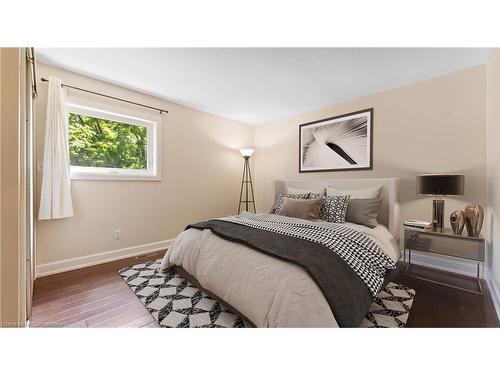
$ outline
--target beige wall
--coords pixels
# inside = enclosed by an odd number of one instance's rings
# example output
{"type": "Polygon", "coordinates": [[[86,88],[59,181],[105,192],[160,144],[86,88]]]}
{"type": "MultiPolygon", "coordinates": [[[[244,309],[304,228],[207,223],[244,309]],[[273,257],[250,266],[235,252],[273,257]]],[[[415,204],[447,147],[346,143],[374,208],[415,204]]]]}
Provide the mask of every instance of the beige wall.
{"type": "MultiPolygon", "coordinates": [[[[154,106],[167,108],[170,113],[163,115],[162,132],[162,182],[121,181],[72,181],[72,192],[75,214],[72,218],[37,222],[37,265],[170,239],[183,230],[187,224],[204,219],[235,213],[237,205],[243,161],[237,149],[252,143],[253,128],[247,125],[155,98],[66,71],[39,64],[39,77],[57,76],[66,83],[154,106]],[[122,239],[114,240],[114,229],[121,229],[122,239]]],[[[39,82],[39,97],[36,104],[37,160],[42,160],[47,84],[39,82]]],[[[41,174],[37,173],[37,197],[36,208],[38,212],[41,174]]]]}
{"type": "Polygon", "coordinates": [[[488,195],[487,220],[486,221],[488,232],[489,247],[488,262],[490,266],[490,270],[497,287],[497,291],[500,291],[500,164],[499,160],[500,126],[500,49],[494,49],[490,55],[487,64],[487,171],[487,177],[488,181],[487,185],[488,195]]]}
{"type": "Polygon", "coordinates": [[[254,144],[257,150],[254,159],[257,202],[260,210],[268,211],[272,203],[273,179],[308,179],[374,177],[399,177],[401,181],[401,219],[414,218],[430,220],[432,199],[415,195],[415,176],[422,172],[463,172],[466,176],[466,195],[458,199],[446,198],[446,221],[449,227],[448,217],[452,210],[463,208],[466,202],[476,202],[484,206],[486,202],[486,136],[485,131],[486,69],[483,65],[426,81],[420,82],[344,103],[323,108],[257,127],[254,136],[254,144]],[[299,143],[298,128],[299,124],[363,109],[374,107],[373,170],[366,171],[331,172],[298,174],[299,143]]]}
{"type": "Polygon", "coordinates": [[[19,144],[19,85],[20,57],[18,48],[3,48],[1,52],[0,75],[1,81],[0,108],[1,121],[0,136],[0,199],[1,212],[0,221],[0,243],[1,273],[0,288],[1,310],[1,324],[18,323],[22,316],[19,288],[20,273],[19,238],[19,188],[18,184],[19,168],[18,158],[19,144]]]}

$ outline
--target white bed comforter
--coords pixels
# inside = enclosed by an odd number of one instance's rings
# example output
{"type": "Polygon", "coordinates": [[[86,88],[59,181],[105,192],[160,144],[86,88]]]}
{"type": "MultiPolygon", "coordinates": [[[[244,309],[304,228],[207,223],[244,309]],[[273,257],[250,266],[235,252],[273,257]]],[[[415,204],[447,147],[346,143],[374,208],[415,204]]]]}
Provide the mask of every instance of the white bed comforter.
{"type": "MultiPolygon", "coordinates": [[[[161,266],[163,270],[172,265],[178,265],[195,277],[202,287],[213,293],[238,310],[258,327],[339,327],[327,302],[320,289],[304,268],[299,266],[256,251],[241,244],[228,241],[216,236],[209,230],[188,229],[180,234],[164,256],[161,266]]],[[[350,223],[345,224],[363,233],[378,244],[381,249],[393,260],[397,261],[400,255],[398,245],[387,229],[382,224],[373,229],[363,226],[350,223]]]]}

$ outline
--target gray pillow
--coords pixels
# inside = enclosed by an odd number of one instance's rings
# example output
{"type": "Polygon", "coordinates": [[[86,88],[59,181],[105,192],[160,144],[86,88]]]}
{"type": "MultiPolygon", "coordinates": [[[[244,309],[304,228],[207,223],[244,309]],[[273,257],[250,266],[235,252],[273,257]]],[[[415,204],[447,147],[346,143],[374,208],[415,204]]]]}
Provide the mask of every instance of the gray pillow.
{"type": "Polygon", "coordinates": [[[281,205],[283,204],[284,198],[303,199],[308,199],[310,194],[309,193],[299,194],[288,194],[280,193],[278,197],[275,201],[271,209],[270,213],[273,214],[277,214],[277,213],[280,209],[281,205]]]}
{"type": "Polygon", "coordinates": [[[285,216],[298,218],[308,220],[312,220],[314,221],[319,219],[320,209],[323,203],[323,199],[302,199],[284,198],[283,204],[281,205],[279,210],[277,214],[285,216]]]}
{"type": "Polygon", "coordinates": [[[346,216],[346,221],[367,226],[368,227],[373,228],[378,225],[377,219],[378,213],[383,199],[377,198],[371,199],[351,199],[348,204],[346,216]]]}

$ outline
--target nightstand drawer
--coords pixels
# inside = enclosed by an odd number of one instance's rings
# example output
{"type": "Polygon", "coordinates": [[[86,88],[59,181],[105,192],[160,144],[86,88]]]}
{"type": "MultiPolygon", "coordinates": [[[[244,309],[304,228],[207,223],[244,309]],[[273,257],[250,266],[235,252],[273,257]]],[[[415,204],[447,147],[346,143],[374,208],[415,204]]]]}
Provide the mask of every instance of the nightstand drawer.
{"type": "Polygon", "coordinates": [[[405,248],[425,252],[430,252],[449,256],[453,256],[478,261],[484,261],[484,239],[472,238],[464,236],[450,236],[418,231],[406,230],[405,237],[405,248]]]}

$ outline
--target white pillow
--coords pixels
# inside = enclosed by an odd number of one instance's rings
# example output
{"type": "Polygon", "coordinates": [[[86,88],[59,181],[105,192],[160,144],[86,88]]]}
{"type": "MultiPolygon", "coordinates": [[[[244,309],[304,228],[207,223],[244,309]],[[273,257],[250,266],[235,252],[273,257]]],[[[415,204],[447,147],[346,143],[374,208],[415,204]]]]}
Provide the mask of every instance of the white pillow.
{"type": "Polygon", "coordinates": [[[371,188],[365,188],[357,189],[347,188],[347,189],[328,186],[327,189],[327,196],[339,196],[350,195],[352,199],[371,199],[378,198],[381,190],[382,186],[375,187],[371,188]]]}
{"type": "Polygon", "coordinates": [[[288,186],[286,186],[287,192],[289,194],[297,194],[312,193],[316,194],[325,195],[325,187],[317,188],[305,188],[307,189],[299,188],[295,188],[288,186]]]}

